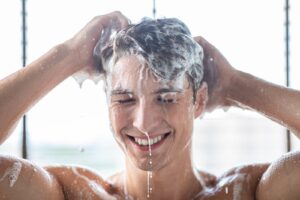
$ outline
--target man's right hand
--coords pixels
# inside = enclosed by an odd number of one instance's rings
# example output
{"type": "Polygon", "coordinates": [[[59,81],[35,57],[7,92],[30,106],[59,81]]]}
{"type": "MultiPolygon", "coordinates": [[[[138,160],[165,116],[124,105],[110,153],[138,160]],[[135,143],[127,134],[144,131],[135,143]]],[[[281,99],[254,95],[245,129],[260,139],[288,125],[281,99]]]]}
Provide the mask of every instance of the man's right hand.
{"type": "Polygon", "coordinates": [[[98,40],[102,37],[106,30],[112,27],[116,30],[118,30],[128,25],[128,19],[119,12],[115,12],[105,15],[96,17],[88,23],[85,27],[69,40],[54,47],[45,54],[30,64],[0,81],[0,145],[9,136],[16,126],[20,118],[37,102],[57,85],[67,78],[80,71],[86,72],[90,74],[94,72],[95,68],[93,56],[93,50],[98,40]]]}

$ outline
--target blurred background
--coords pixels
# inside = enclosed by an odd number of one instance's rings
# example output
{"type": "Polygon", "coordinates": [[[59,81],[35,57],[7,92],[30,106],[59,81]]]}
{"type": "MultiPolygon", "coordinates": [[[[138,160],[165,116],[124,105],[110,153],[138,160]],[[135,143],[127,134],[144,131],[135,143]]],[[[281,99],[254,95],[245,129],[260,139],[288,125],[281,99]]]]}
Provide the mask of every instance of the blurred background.
{"type": "MultiPolygon", "coordinates": [[[[89,21],[95,16],[107,13],[118,9],[135,23],[144,17],[177,17],[187,24],[194,36],[201,35],[216,46],[236,68],[277,84],[286,85],[287,78],[286,61],[286,0],[226,0],[187,0],[183,1],[165,0],[51,0],[26,0],[26,64],[30,63],[55,45],[69,39],[89,21]]],[[[123,168],[123,154],[115,142],[110,131],[105,96],[102,83],[96,85],[90,81],[85,81],[81,88],[71,76],[58,86],[26,114],[26,153],[27,158],[41,165],[54,164],[76,164],[83,165],[96,169],[105,177],[123,168]]],[[[300,146],[298,141],[293,135],[288,143],[285,128],[253,112],[239,109],[230,109],[227,111],[219,110],[206,114],[203,118],[195,120],[193,155],[195,163],[198,168],[218,175],[234,166],[252,163],[271,162],[289,150],[296,151],[300,146]]],[[[22,0],[3,1],[0,4],[0,79],[23,67],[22,60],[22,0]]],[[[290,87],[300,90],[300,58],[296,52],[300,52],[300,1],[290,0],[289,17],[290,60],[289,83],[290,87]]],[[[0,154],[22,156],[22,144],[23,120],[19,125],[9,139],[0,146],[0,154]]]]}

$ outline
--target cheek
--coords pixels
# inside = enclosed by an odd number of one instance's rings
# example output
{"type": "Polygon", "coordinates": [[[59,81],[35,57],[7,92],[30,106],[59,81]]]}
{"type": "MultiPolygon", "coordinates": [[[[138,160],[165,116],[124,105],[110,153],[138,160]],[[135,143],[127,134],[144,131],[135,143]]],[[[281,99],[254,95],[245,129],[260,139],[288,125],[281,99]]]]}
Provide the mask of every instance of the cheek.
{"type": "Polygon", "coordinates": [[[186,103],[185,105],[180,107],[181,108],[177,110],[177,114],[172,117],[173,124],[175,124],[180,132],[182,131],[187,135],[191,134],[192,130],[193,130],[194,112],[194,108],[193,104],[190,104],[186,103]],[[178,123],[175,123],[176,122],[178,123]]]}
{"type": "Polygon", "coordinates": [[[183,102],[182,101],[181,105],[177,111],[177,117],[182,118],[186,120],[190,120],[193,119],[194,113],[194,105],[191,101],[187,100],[183,102]]]}
{"type": "Polygon", "coordinates": [[[115,107],[112,107],[109,109],[109,113],[111,125],[113,130],[114,134],[120,134],[121,129],[125,127],[128,122],[128,119],[124,113],[119,108],[115,107]]]}

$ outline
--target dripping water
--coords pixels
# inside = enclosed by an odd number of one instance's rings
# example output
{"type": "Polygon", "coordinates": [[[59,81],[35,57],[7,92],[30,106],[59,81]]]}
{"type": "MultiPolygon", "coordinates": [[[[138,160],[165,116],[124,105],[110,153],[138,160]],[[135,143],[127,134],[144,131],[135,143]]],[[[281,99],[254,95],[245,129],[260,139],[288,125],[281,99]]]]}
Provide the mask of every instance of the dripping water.
{"type": "Polygon", "coordinates": [[[149,150],[149,168],[147,172],[147,198],[149,199],[153,190],[152,187],[152,175],[153,177],[152,170],[152,152],[151,147],[150,138],[148,133],[145,133],[146,137],[147,135],[149,150]]]}

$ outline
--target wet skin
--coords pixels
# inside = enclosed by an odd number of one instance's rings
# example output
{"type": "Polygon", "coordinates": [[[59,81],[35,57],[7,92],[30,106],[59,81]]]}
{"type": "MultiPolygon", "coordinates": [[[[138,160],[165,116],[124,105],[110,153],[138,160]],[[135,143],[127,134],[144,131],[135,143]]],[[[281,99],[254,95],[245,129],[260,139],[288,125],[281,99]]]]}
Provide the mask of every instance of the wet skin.
{"type": "MultiPolygon", "coordinates": [[[[0,188],[1,192],[0,199],[8,199],[4,197],[13,197],[13,199],[72,199],[76,200],[91,199],[109,199],[110,197],[114,197],[118,199],[125,199],[126,197],[123,191],[124,186],[122,173],[114,175],[107,180],[104,180],[92,170],[80,167],[62,166],[54,166],[43,169],[33,165],[24,160],[9,158],[5,160],[8,168],[12,163],[21,162],[23,167],[18,179],[13,187],[9,187],[9,182],[8,178],[3,180],[0,184],[0,188]]],[[[212,200],[228,200],[237,199],[248,200],[255,199],[257,186],[262,175],[269,165],[252,165],[233,169],[228,172],[221,177],[218,178],[210,174],[203,172],[199,172],[199,174],[203,179],[206,186],[206,190],[198,190],[199,196],[194,199],[212,200]]],[[[145,194],[144,198],[138,198],[141,199],[147,199],[146,194],[145,194]]]]}
{"type": "MultiPolygon", "coordinates": [[[[193,199],[199,193],[198,199],[220,199],[295,200],[300,200],[300,152],[295,152],[285,155],[268,165],[257,165],[247,166],[231,170],[223,176],[219,177],[211,176],[203,172],[199,173],[194,173],[189,154],[189,145],[183,148],[182,144],[188,141],[190,132],[188,125],[174,123],[172,117],[169,119],[164,116],[157,98],[150,98],[150,94],[145,98],[137,92],[133,85],[126,85],[135,89],[135,97],[139,101],[145,99],[145,104],[134,104],[134,110],[149,109],[149,105],[154,105],[155,111],[160,111],[148,117],[157,115],[160,119],[157,124],[159,134],[165,133],[169,129],[173,130],[169,142],[165,141],[156,147],[159,154],[170,150],[169,158],[162,157],[162,163],[153,162],[153,190],[152,199],[193,199]],[[176,147],[183,149],[181,153],[176,147]],[[178,141],[182,136],[183,142],[178,141]]],[[[103,180],[96,172],[80,167],[54,166],[45,168],[41,168],[26,160],[0,155],[0,199],[27,199],[32,200],[39,199],[109,199],[116,194],[119,199],[125,199],[123,192],[126,185],[130,195],[138,199],[146,199],[147,174],[143,169],[149,169],[147,153],[140,153],[140,146],[131,146],[132,139],[125,140],[126,135],[137,137],[146,131],[138,125],[149,120],[136,121],[136,117],[144,112],[135,112],[128,120],[112,120],[115,132],[115,137],[127,156],[125,171],[107,180],[103,180]],[[130,132],[123,131],[126,126],[130,132]],[[125,185],[124,176],[127,180],[125,185]]],[[[128,19],[119,12],[114,12],[106,15],[98,16],[93,19],[81,30],[70,39],[55,46],[42,56],[30,64],[5,78],[0,81],[0,143],[4,142],[11,134],[21,117],[44,96],[60,83],[67,78],[81,72],[93,73],[95,65],[93,57],[93,51],[102,31],[109,30],[116,25],[121,29],[128,26],[128,19]]],[[[300,139],[300,91],[291,89],[270,83],[247,73],[235,69],[217,49],[203,38],[199,36],[194,38],[204,49],[204,64],[212,73],[212,79],[207,79],[208,86],[210,93],[206,110],[235,106],[253,110],[277,122],[292,131],[300,139]]],[[[200,100],[193,108],[193,112],[186,113],[187,108],[180,104],[176,104],[174,112],[181,109],[188,116],[196,117],[201,115],[203,107],[200,100]]],[[[205,97],[205,86],[199,93],[198,100],[205,97]]],[[[111,111],[111,118],[115,115],[113,105],[111,111]]],[[[185,95],[191,90],[184,90],[185,95]]],[[[188,94],[185,100],[191,99],[188,94]]],[[[153,161],[158,160],[158,154],[153,161]]]]}
{"type": "Polygon", "coordinates": [[[186,80],[170,84],[166,84],[159,81],[149,71],[146,65],[135,57],[127,57],[118,61],[115,68],[118,73],[113,72],[108,87],[110,119],[115,139],[126,155],[125,170],[105,180],[92,170],[76,166],[51,166],[44,168],[40,168],[27,161],[16,158],[1,156],[0,161],[0,199],[108,199],[112,198],[125,199],[129,196],[135,199],[147,199],[147,170],[153,170],[152,184],[154,189],[149,199],[177,199],[230,200],[299,199],[296,187],[300,182],[297,176],[300,165],[300,157],[298,153],[289,154],[284,156],[272,164],[261,164],[238,167],[230,170],[219,178],[202,171],[195,172],[191,159],[191,141],[193,121],[203,113],[205,105],[206,93],[205,86],[198,91],[196,101],[193,102],[191,88],[186,80]],[[152,154],[150,157],[146,145],[141,145],[133,138],[146,139],[146,133],[152,138],[162,134],[164,138],[152,146],[152,154]],[[17,164],[22,167],[17,175],[11,172],[12,167],[17,164]],[[129,195],[125,195],[125,187],[129,195]],[[151,157],[152,165],[148,164],[151,157]],[[296,194],[291,198],[290,193],[296,194]]]}
{"type": "MultiPolygon", "coordinates": [[[[111,80],[111,91],[108,92],[110,105],[109,104],[110,121],[116,140],[119,144],[126,155],[127,163],[131,162],[136,166],[144,170],[154,170],[162,168],[171,160],[184,154],[189,153],[188,149],[191,138],[194,117],[195,107],[192,101],[192,92],[187,81],[178,80],[179,83],[168,83],[164,84],[155,78],[147,66],[134,56],[121,58],[114,68],[111,80]],[[162,139],[154,145],[151,145],[152,153],[151,157],[153,164],[149,167],[149,156],[148,145],[138,145],[133,138],[148,140],[147,135],[151,138],[156,138],[160,136],[162,139]]],[[[200,114],[201,110],[199,108],[195,114],[200,114]]]]}

